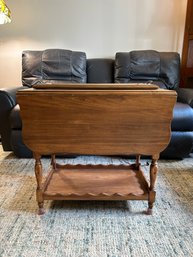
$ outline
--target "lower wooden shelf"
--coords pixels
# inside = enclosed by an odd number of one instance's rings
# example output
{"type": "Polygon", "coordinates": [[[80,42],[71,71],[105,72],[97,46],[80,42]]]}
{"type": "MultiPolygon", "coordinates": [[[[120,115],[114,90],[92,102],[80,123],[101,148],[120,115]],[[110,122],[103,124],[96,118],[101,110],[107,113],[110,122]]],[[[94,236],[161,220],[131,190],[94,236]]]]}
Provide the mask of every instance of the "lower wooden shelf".
{"type": "Polygon", "coordinates": [[[125,166],[127,165],[112,166],[114,165],[72,165],[61,165],[63,166],[57,164],[55,169],[52,169],[44,185],[43,190],[43,199],[62,200],[148,200],[149,186],[143,174],[142,170],[135,165],[125,166]]]}

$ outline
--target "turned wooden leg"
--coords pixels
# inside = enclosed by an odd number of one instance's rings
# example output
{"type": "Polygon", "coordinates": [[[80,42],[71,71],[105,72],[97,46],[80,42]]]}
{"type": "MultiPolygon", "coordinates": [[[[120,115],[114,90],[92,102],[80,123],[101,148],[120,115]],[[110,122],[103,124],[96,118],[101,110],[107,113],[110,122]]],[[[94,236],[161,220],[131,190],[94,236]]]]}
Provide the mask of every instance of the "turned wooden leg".
{"type": "Polygon", "coordinates": [[[36,197],[38,204],[39,207],[38,214],[41,215],[45,213],[43,206],[44,204],[43,196],[42,181],[42,168],[41,159],[41,155],[34,153],[35,163],[35,172],[37,184],[36,197]]]}
{"type": "Polygon", "coordinates": [[[136,163],[135,164],[137,168],[140,166],[140,160],[141,156],[139,155],[137,155],[136,158],[136,163]]]}
{"type": "Polygon", "coordinates": [[[56,169],[56,162],[55,155],[53,153],[51,156],[51,164],[54,170],[56,169]]]}
{"type": "Polygon", "coordinates": [[[150,181],[149,194],[148,205],[147,214],[150,215],[152,214],[153,205],[155,201],[156,192],[155,191],[155,186],[157,175],[158,169],[158,165],[157,160],[158,162],[159,156],[157,155],[153,156],[152,155],[152,159],[150,167],[150,181]]]}

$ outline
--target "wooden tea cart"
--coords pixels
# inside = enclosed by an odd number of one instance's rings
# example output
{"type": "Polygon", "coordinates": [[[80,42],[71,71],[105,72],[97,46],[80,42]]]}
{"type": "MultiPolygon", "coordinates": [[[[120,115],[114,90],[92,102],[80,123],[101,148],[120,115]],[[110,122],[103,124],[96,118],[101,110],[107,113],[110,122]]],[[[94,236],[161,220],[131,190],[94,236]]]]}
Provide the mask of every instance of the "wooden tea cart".
{"type": "Polygon", "coordinates": [[[172,113],[177,94],[173,91],[160,89],[156,86],[143,84],[40,84],[35,88],[18,91],[17,98],[21,110],[23,142],[34,152],[35,164],[35,171],[37,182],[37,200],[40,214],[44,213],[43,205],[45,200],[148,200],[148,205],[147,213],[150,214],[155,200],[155,183],[158,169],[157,164],[160,152],[168,145],[170,138],[172,113]],[[95,155],[136,155],[136,162],[131,165],[108,166],[98,165],[60,165],[56,163],[56,154],[95,155]],[[140,160],[141,155],[151,156],[152,160],[150,167],[150,183],[148,183],[141,169],[140,160]],[[43,179],[41,159],[41,155],[51,155],[51,171],[43,184],[43,179]]]}

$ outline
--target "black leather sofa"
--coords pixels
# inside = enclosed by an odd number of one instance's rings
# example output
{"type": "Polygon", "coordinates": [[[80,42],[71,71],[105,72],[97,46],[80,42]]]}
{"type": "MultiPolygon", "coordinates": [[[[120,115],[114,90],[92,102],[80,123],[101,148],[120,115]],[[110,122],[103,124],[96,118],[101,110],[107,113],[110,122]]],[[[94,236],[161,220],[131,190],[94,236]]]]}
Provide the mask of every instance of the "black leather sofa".
{"type": "Polygon", "coordinates": [[[17,157],[32,157],[31,151],[23,144],[22,137],[22,122],[20,118],[20,109],[16,99],[16,92],[20,89],[25,89],[31,87],[37,83],[51,83],[55,81],[58,83],[66,81],[74,83],[128,83],[145,82],[157,84],[162,88],[170,90],[176,90],[178,94],[178,101],[175,106],[173,114],[171,140],[167,148],[161,154],[161,158],[182,158],[187,157],[192,150],[193,146],[193,96],[192,91],[179,88],[180,72],[180,57],[178,53],[172,52],[159,52],[151,50],[139,51],[134,51],[122,53],[117,53],[114,59],[101,58],[97,59],[87,59],[85,53],[59,49],[50,49],[43,51],[24,51],[22,55],[22,86],[11,88],[3,88],[1,84],[0,95],[0,131],[2,143],[4,151],[13,151],[17,157]]]}

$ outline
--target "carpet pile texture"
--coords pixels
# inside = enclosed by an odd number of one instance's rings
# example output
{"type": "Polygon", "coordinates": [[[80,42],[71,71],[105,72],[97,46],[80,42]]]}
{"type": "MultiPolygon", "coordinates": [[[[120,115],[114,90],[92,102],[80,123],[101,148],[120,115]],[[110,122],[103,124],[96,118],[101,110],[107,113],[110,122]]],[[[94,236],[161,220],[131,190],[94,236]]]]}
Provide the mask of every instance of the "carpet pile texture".
{"type": "MultiPolygon", "coordinates": [[[[36,183],[34,173],[34,159],[17,159],[12,153],[4,153],[0,148],[0,257],[60,257],[154,257],[193,256],[193,158],[187,158],[179,161],[163,160],[159,160],[159,171],[156,189],[157,193],[156,201],[154,208],[153,216],[147,216],[141,213],[147,208],[147,201],[45,201],[46,214],[42,216],[37,216],[37,204],[35,198],[36,183]]],[[[119,158],[97,157],[79,157],[72,159],[59,159],[60,163],[83,164],[89,163],[96,164],[127,164],[128,160],[119,158]]],[[[44,166],[45,172],[49,166],[50,160],[46,158],[42,160],[44,166]]],[[[145,166],[146,160],[141,160],[147,178],[149,167],[145,166]]]]}

